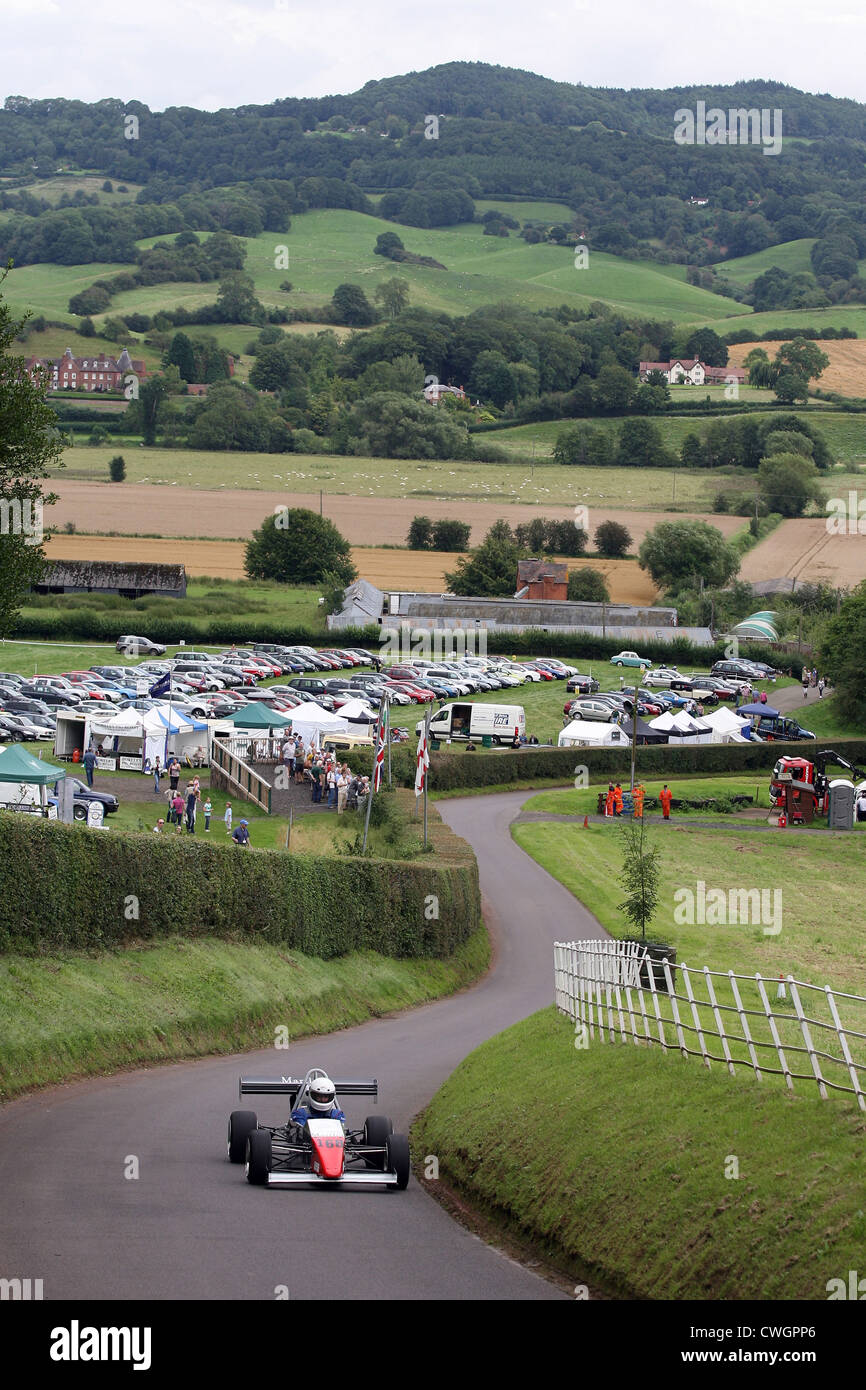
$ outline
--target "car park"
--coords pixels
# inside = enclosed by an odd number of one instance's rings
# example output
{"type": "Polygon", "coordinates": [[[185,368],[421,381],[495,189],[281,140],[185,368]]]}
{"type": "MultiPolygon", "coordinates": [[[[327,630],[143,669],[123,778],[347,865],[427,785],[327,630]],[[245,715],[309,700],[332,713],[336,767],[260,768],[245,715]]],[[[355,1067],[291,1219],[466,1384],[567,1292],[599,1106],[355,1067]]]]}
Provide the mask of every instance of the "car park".
{"type": "Polygon", "coordinates": [[[599,681],[589,675],[585,675],[578,672],[569,677],[566,686],[566,691],[582,694],[591,694],[599,690],[599,681]]]}

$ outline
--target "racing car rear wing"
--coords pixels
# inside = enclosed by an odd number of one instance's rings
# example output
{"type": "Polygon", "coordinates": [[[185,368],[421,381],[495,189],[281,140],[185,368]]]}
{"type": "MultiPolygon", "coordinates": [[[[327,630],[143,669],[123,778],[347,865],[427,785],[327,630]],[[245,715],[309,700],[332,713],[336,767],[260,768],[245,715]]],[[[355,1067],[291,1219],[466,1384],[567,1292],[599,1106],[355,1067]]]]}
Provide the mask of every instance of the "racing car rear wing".
{"type": "MultiPolygon", "coordinates": [[[[266,1094],[295,1095],[304,1084],[304,1078],[294,1078],[284,1076],[276,1078],[239,1077],[239,1095],[266,1094]]],[[[348,1096],[357,1096],[368,1095],[378,1098],[378,1080],[340,1080],[332,1077],[337,1095],[348,1096]]]]}

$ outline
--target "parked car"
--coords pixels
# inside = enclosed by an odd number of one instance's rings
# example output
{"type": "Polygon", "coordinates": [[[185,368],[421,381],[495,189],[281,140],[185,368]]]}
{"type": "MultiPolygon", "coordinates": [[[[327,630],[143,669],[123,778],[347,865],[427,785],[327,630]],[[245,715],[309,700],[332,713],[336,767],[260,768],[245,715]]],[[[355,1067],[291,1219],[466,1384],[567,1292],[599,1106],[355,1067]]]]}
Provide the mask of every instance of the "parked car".
{"type": "Polygon", "coordinates": [[[641,658],[635,651],[625,650],[610,658],[610,664],[619,667],[644,667],[649,668],[653,663],[647,658],[641,658]]]}
{"type": "MultiPolygon", "coordinates": [[[[66,781],[71,782],[74,788],[74,802],[73,815],[75,819],[86,819],[88,805],[94,802],[102,804],[105,815],[118,811],[119,806],[119,800],[114,794],[100,791],[94,788],[90,788],[83,782],[76,778],[71,778],[67,775],[66,781]]],[[[52,786],[53,795],[57,797],[59,784],[55,782],[52,786]]]]}
{"type": "Polygon", "coordinates": [[[572,701],[567,712],[572,720],[583,719],[600,722],[611,722],[617,720],[621,712],[615,705],[595,699],[587,698],[572,701]]]}
{"type": "Polygon", "coordinates": [[[118,638],[116,644],[116,651],[129,656],[152,655],[165,655],[166,647],[160,643],[155,643],[144,637],[127,635],[118,638]]]}
{"type": "Polygon", "coordinates": [[[581,694],[590,694],[600,689],[598,680],[588,675],[577,673],[568,679],[566,690],[570,692],[575,692],[581,694]]]}

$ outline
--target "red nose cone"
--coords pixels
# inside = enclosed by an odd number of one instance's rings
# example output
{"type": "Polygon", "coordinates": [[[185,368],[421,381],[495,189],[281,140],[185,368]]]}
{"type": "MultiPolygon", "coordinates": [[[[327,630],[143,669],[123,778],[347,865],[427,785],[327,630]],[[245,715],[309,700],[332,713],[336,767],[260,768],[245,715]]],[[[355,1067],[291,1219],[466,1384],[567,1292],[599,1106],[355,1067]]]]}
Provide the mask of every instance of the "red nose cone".
{"type": "Polygon", "coordinates": [[[324,1178],[340,1178],[343,1173],[345,1139],[341,1133],[311,1134],[312,1146],[312,1172],[324,1178]]]}

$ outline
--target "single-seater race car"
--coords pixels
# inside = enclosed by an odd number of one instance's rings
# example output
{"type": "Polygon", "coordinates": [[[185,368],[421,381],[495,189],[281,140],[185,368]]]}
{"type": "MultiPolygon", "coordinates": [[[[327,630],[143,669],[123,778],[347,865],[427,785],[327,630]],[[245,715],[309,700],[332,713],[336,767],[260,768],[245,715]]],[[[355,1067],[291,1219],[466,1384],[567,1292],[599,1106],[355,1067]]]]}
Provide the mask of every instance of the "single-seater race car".
{"type": "Polygon", "coordinates": [[[254,1111],[233,1110],[228,1121],[228,1161],[244,1164],[248,1183],[261,1186],[305,1184],[326,1185],[385,1185],[405,1191],[409,1181],[410,1159],[408,1137],[394,1133],[389,1117],[381,1115],[368,1116],[361,1130],[347,1129],[344,1114],[337,1104],[337,1097],[378,1096],[378,1080],[331,1080],[323,1070],[313,1067],[302,1080],[290,1077],[268,1078],[240,1077],[238,1095],[283,1095],[289,1097],[290,1116],[284,1125],[261,1126],[254,1111]]]}

